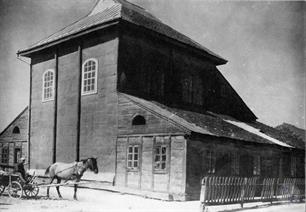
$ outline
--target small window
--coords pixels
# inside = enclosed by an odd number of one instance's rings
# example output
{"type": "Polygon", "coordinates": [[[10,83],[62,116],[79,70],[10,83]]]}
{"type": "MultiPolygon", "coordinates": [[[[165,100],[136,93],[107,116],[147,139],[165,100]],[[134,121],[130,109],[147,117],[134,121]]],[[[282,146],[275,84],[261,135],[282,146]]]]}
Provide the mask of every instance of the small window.
{"type": "Polygon", "coordinates": [[[21,148],[15,148],[14,153],[14,163],[18,163],[21,157],[21,148]]]}
{"type": "Polygon", "coordinates": [[[48,70],[44,72],[43,77],[43,88],[42,101],[47,101],[54,100],[54,80],[55,76],[54,75],[54,71],[52,70],[48,70]]]}
{"type": "Polygon", "coordinates": [[[296,176],[297,168],[297,158],[292,156],[291,158],[290,171],[291,177],[295,177],[296,176]]]}
{"type": "Polygon", "coordinates": [[[253,168],[253,175],[257,175],[256,176],[261,174],[261,160],[260,156],[256,156],[252,159],[254,159],[253,164],[254,165],[253,168]]]}
{"type": "Polygon", "coordinates": [[[138,115],[134,117],[132,121],[132,125],[145,125],[146,123],[146,121],[144,117],[140,115],[138,115]]]}
{"type": "Polygon", "coordinates": [[[20,134],[20,130],[18,126],[15,126],[13,130],[13,134],[20,134]]]}
{"type": "Polygon", "coordinates": [[[3,147],[2,149],[2,153],[1,162],[7,164],[9,163],[9,147],[3,147]]]}
{"type": "Polygon", "coordinates": [[[187,103],[192,103],[193,87],[193,85],[192,76],[190,75],[187,76],[182,79],[182,97],[184,102],[187,103]]]}
{"type": "Polygon", "coordinates": [[[208,161],[208,174],[213,174],[215,173],[216,159],[216,155],[214,151],[210,150],[207,151],[208,161]]]}
{"type": "Polygon", "coordinates": [[[82,95],[92,94],[97,92],[97,79],[98,61],[95,59],[89,59],[85,61],[82,68],[82,95]]]}
{"type": "Polygon", "coordinates": [[[131,170],[137,170],[139,167],[139,145],[129,145],[128,147],[127,164],[127,168],[131,170]]]}
{"type": "Polygon", "coordinates": [[[154,161],[154,170],[157,171],[166,171],[167,165],[167,146],[163,145],[159,146],[157,146],[155,147],[155,151],[154,156],[155,154],[154,161]]]}
{"type": "Polygon", "coordinates": [[[239,175],[239,164],[240,166],[239,162],[240,160],[239,153],[236,152],[232,154],[232,159],[231,163],[232,175],[239,175]]]}

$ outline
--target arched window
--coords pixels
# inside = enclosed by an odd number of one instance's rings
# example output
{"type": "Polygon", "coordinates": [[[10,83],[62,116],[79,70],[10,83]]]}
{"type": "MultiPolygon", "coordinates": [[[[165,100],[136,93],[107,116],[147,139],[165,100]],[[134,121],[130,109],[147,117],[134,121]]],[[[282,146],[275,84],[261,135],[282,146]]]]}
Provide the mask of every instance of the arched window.
{"type": "Polygon", "coordinates": [[[97,60],[92,58],[87,60],[83,63],[82,72],[82,95],[85,95],[95,93],[97,92],[97,78],[98,62],[97,60]]]}
{"type": "Polygon", "coordinates": [[[20,130],[18,126],[15,126],[13,129],[13,134],[20,134],[20,130]]]}
{"type": "Polygon", "coordinates": [[[55,78],[54,74],[54,70],[50,69],[51,70],[46,70],[43,75],[43,82],[42,101],[45,101],[54,100],[54,78],[55,78]]]}
{"type": "Polygon", "coordinates": [[[132,121],[132,125],[145,125],[146,123],[146,121],[144,117],[140,115],[138,115],[134,117],[132,121]]]}

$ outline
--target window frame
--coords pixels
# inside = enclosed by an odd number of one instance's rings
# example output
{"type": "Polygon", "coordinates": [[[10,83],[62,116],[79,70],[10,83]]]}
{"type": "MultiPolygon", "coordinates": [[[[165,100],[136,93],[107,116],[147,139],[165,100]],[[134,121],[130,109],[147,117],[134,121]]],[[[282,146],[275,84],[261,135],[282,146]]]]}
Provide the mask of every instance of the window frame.
{"type": "Polygon", "coordinates": [[[15,126],[12,131],[12,134],[20,134],[20,128],[17,126],[15,126]]]}
{"type": "MultiPolygon", "coordinates": [[[[96,94],[98,89],[97,90],[98,82],[97,84],[98,78],[98,60],[95,58],[90,58],[88,59],[87,59],[83,62],[82,67],[82,77],[81,82],[82,80],[81,85],[81,95],[83,96],[87,95],[96,94]],[[85,72],[85,65],[89,62],[91,61],[95,62],[95,68],[93,72],[91,69],[91,73],[95,72],[95,74],[94,89],[89,91],[84,91],[84,84],[85,84],[84,82],[85,78],[84,80],[85,72]]],[[[92,77],[91,79],[93,79],[92,77]]]]}
{"type": "Polygon", "coordinates": [[[290,161],[290,176],[292,177],[296,177],[297,173],[297,157],[293,156],[291,156],[290,161]]]}
{"type": "Polygon", "coordinates": [[[234,176],[239,176],[240,172],[240,156],[239,152],[233,152],[231,155],[231,174],[234,176]]]}
{"type": "Polygon", "coordinates": [[[261,156],[257,155],[255,156],[253,156],[253,175],[256,176],[260,176],[261,174],[261,168],[262,170],[261,163],[262,159],[261,156]],[[255,161],[257,163],[257,167],[255,163],[255,161]]]}
{"type": "Polygon", "coordinates": [[[2,146],[1,155],[1,163],[5,164],[9,164],[9,153],[10,149],[9,146],[2,146]],[[4,154],[4,150],[7,150],[6,154],[5,152],[4,154]],[[4,162],[5,159],[7,162],[4,162]]]}
{"type": "Polygon", "coordinates": [[[139,144],[129,144],[127,147],[127,151],[126,166],[128,171],[139,171],[140,167],[140,158],[141,154],[140,152],[141,148],[139,144]],[[135,150],[136,146],[138,149],[137,156],[137,160],[136,159],[135,161],[135,156],[135,150]],[[134,164],[135,162],[136,160],[137,162],[137,166],[135,168],[134,164]],[[132,152],[129,152],[130,147],[132,147],[132,152]],[[129,159],[129,155],[132,155],[132,159],[129,159]],[[132,166],[129,166],[129,162],[131,162],[132,166]]]}
{"type": "Polygon", "coordinates": [[[55,92],[55,73],[54,69],[49,69],[45,70],[42,76],[42,102],[47,102],[52,101],[54,100],[55,92]],[[51,72],[53,75],[52,84],[53,85],[49,87],[45,87],[45,83],[46,83],[45,79],[45,75],[49,72],[51,72]],[[45,98],[45,89],[49,89],[47,88],[51,88],[51,96],[49,98],[45,98]]]}
{"type": "Polygon", "coordinates": [[[135,127],[145,126],[147,125],[147,121],[144,115],[137,114],[133,116],[131,123],[132,126],[135,127]],[[145,122],[141,124],[137,123],[134,122],[138,121],[139,120],[137,119],[144,119],[140,121],[144,121],[145,122]]]}
{"type": "MultiPolygon", "coordinates": [[[[170,146],[167,144],[155,144],[153,150],[153,169],[154,173],[164,174],[168,173],[169,165],[169,158],[170,146]],[[165,168],[164,169],[160,168],[156,168],[156,163],[159,162],[160,164],[164,163],[165,164],[165,168]],[[159,153],[159,155],[156,154],[156,148],[160,148],[159,153]],[[162,152],[162,148],[166,148],[166,152],[164,155],[162,152]],[[166,156],[166,160],[164,161],[162,160],[163,156],[166,156]],[[156,156],[159,156],[159,161],[157,161],[156,160],[156,156]]],[[[162,165],[159,166],[162,167],[162,165]]]]}

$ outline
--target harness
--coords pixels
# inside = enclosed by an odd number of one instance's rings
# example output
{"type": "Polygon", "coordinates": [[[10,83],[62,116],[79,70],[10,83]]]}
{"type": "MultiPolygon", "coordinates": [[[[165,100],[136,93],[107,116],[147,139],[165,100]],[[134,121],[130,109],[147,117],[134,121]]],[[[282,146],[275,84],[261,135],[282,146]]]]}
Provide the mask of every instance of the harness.
{"type": "Polygon", "coordinates": [[[83,173],[85,172],[87,168],[83,163],[84,162],[77,162],[72,166],[57,172],[54,174],[56,175],[60,173],[70,169],[74,169],[73,172],[72,176],[76,176],[74,177],[78,178],[82,177],[83,173]]]}

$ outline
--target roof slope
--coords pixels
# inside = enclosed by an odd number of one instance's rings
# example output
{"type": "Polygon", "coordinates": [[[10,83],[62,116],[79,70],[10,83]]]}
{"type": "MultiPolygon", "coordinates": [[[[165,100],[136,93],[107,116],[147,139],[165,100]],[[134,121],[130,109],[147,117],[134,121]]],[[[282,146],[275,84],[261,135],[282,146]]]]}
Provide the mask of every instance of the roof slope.
{"type": "Polygon", "coordinates": [[[279,130],[288,135],[290,135],[299,139],[304,140],[302,141],[306,142],[306,130],[287,123],[284,123],[280,125],[274,128],[278,130],[279,130]]]}
{"type": "Polygon", "coordinates": [[[15,120],[18,120],[24,113],[28,112],[28,106],[27,106],[22,110],[23,111],[19,113],[15,118],[16,119],[12,119],[14,120],[10,122],[5,129],[2,130],[2,132],[0,132],[0,136],[4,134],[7,129],[11,126],[12,126],[13,123],[17,121],[15,120]]]}
{"type": "Polygon", "coordinates": [[[201,51],[205,54],[212,57],[216,60],[218,64],[225,64],[227,61],[218,55],[189,38],[163,23],[144,9],[134,4],[128,2],[124,0],[100,0],[88,15],[81,19],[64,28],[42,40],[36,43],[25,49],[18,51],[18,54],[25,56],[27,52],[34,51],[39,48],[43,48],[53,44],[56,42],[60,42],[63,39],[73,35],[76,35],[88,29],[92,29],[107,23],[118,20],[123,20],[156,32],[175,40],[195,48],[201,51]]]}
{"type": "Polygon", "coordinates": [[[295,148],[304,149],[304,147],[300,145],[298,141],[293,138],[288,136],[284,137],[281,133],[273,128],[258,122],[249,123],[245,123],[237,120],[231,117],[212,113],[202,114],[198,113],[175,108],[171,108],[154,101],[149,101],[133,96],[126,94],[119,93],[124,96],[138,105],[152,112],[157,113],[161,116],[170,121],[182,126],[192,132],[220,137],[223,137],[242,141],[276,145],[289,148],[295,148]]]}

